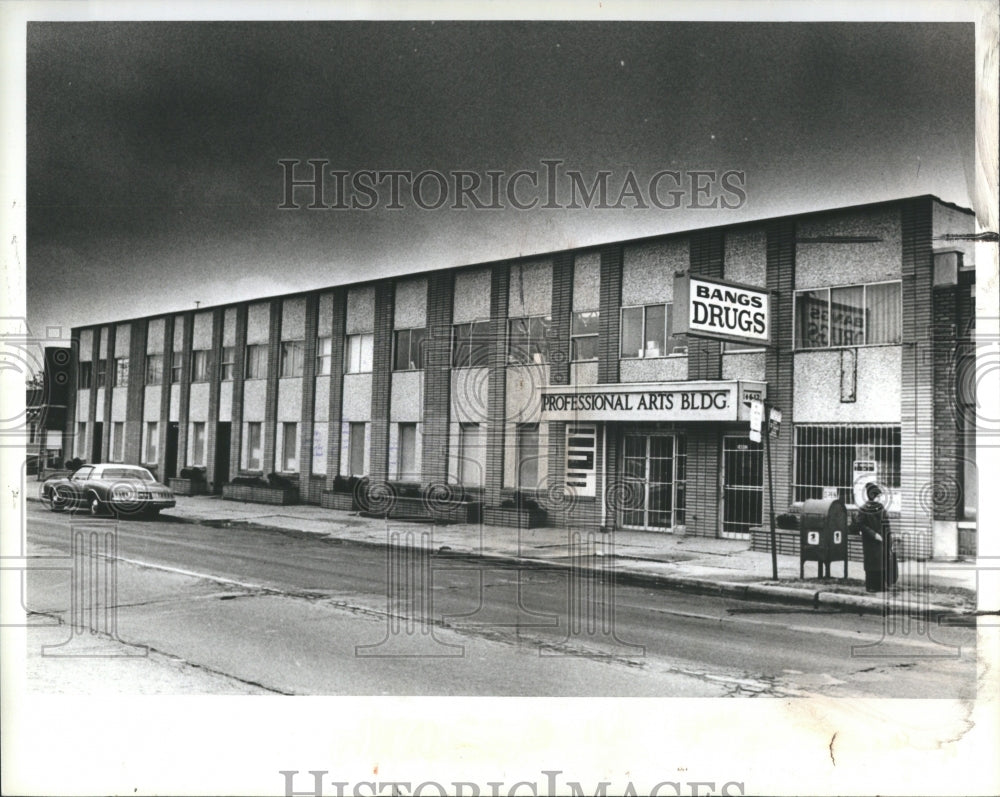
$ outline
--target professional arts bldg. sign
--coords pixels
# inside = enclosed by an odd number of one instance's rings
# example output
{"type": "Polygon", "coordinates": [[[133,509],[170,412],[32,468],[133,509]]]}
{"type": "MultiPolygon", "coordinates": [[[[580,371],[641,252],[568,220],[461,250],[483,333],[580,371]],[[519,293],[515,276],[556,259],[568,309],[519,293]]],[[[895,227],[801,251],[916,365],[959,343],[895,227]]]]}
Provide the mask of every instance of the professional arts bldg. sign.
{"type": "Polygon", "coordinates": [[[749,408],[743,403],[766,397],[765,383],[739,380],[726,381],[690,381],[671,383],[628,383],[589,385],[545,386],[541,392],[541,420],[548,421],[584,422],[639,421],[681,422],[692,421],[732,422],[749,420],[749,408]]]}
{"type": "Polygon", "coordinates": [[[673,335],[686,334],[761,346],[769,345],[771,337],[771,295],[766,289],[735,283],[684,274],[675,277],[673,335]]]}

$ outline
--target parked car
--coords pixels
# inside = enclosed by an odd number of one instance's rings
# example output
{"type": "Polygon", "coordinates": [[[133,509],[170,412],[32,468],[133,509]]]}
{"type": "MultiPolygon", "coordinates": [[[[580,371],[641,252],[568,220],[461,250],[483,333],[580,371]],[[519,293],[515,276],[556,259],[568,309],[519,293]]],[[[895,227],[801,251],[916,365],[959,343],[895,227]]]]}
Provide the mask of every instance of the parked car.
{"type": "Polygon", "coordinates": [[[70,475],[50,478],[42,484],[42,501],[53,511],[57,512],[74,509],[84,509],[95,515],[110,513],[120,515],[157,514],[161,509],[174,507],[176,502],[172,491],[168,486],[157,481],[150,471],[140,466],[117,464],[84,465],[70,475]]]}

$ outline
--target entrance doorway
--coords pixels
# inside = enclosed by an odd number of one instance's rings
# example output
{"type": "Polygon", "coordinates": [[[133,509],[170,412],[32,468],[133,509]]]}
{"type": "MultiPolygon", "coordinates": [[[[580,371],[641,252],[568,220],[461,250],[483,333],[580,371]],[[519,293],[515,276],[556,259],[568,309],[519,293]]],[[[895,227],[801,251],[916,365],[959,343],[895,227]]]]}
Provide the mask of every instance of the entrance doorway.
{"type": "Polygon", "coordinates": [[[722,538],[748,538],[751,527],[762,525],[763,497],[763,450],[761,445],[751,442],[748,437],[725,435],[723,439],[722,464],[722,505],[720,513],[722,538]]]}
{"type": "Polygon", "coordinates": [[[673,527],[674,495],[675,442],[673,435],[625,434],[623,438],[621,478],[624,498],[621,503],[621,527],[663,531],[673,527]]]}
{"type": "Polygon", "coordinates": [[[216,429],[216,436],[214,462],[213,491],[217,494],[221,494],[223,485],[228,483],[230,462],[231,422],[218,422],[216,429]]]}
{"type": "Polygon", "coordinates": [[[179,428],[179,424],[176,422],[168,422],[165,458],[164,463],[165,479],[172,478],[177,476],[177,463],[179,428]]]}

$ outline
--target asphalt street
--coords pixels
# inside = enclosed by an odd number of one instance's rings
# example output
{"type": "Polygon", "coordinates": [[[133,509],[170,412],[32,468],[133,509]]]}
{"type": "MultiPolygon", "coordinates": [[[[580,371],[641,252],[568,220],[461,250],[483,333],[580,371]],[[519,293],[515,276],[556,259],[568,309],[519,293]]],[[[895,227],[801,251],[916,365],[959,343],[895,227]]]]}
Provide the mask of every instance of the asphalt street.
{"type": "MultiPolygon", "coordinates": [[[[266,693],[324,695],[447,695],[752,697],[797,695],[974,698],[976,689],[975,632],[969,628],[921,627],[916,621],[741,601],[634,585],[573,570],[496,564],[408,547],[346,544],[303,533],[196,525],[169,518],[119,521],[50,513],[36,503],[27,508],[27,553],[46,568],[27,571],[29,689],[58,692],[105,690],[207,693],[266,693]],[[113,560],[91,555],[102,547],[115,543],[113,560]],[[71,547],[75,531],[78,549],[76,571],[71,547]]],[[[423,533],[421,525],[397,523],[387,532],[423,533]]]]}

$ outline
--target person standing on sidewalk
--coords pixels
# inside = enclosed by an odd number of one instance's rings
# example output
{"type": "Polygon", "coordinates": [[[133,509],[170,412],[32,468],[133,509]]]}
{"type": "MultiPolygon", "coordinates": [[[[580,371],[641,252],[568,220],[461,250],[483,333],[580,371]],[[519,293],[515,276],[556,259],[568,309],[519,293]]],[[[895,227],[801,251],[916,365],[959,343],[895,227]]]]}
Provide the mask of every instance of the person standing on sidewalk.
{"type": "Polygon", "coordinates": [[[882,591],[892,586],[898,578],[898,565],[888,518],[885,508],[877,499],[883,490],[873,482],[865,485],[866,502],[859,510],[849,529],[851,533],[861,534],[862,538],[866,590],[870,592],[882,591]]]}

